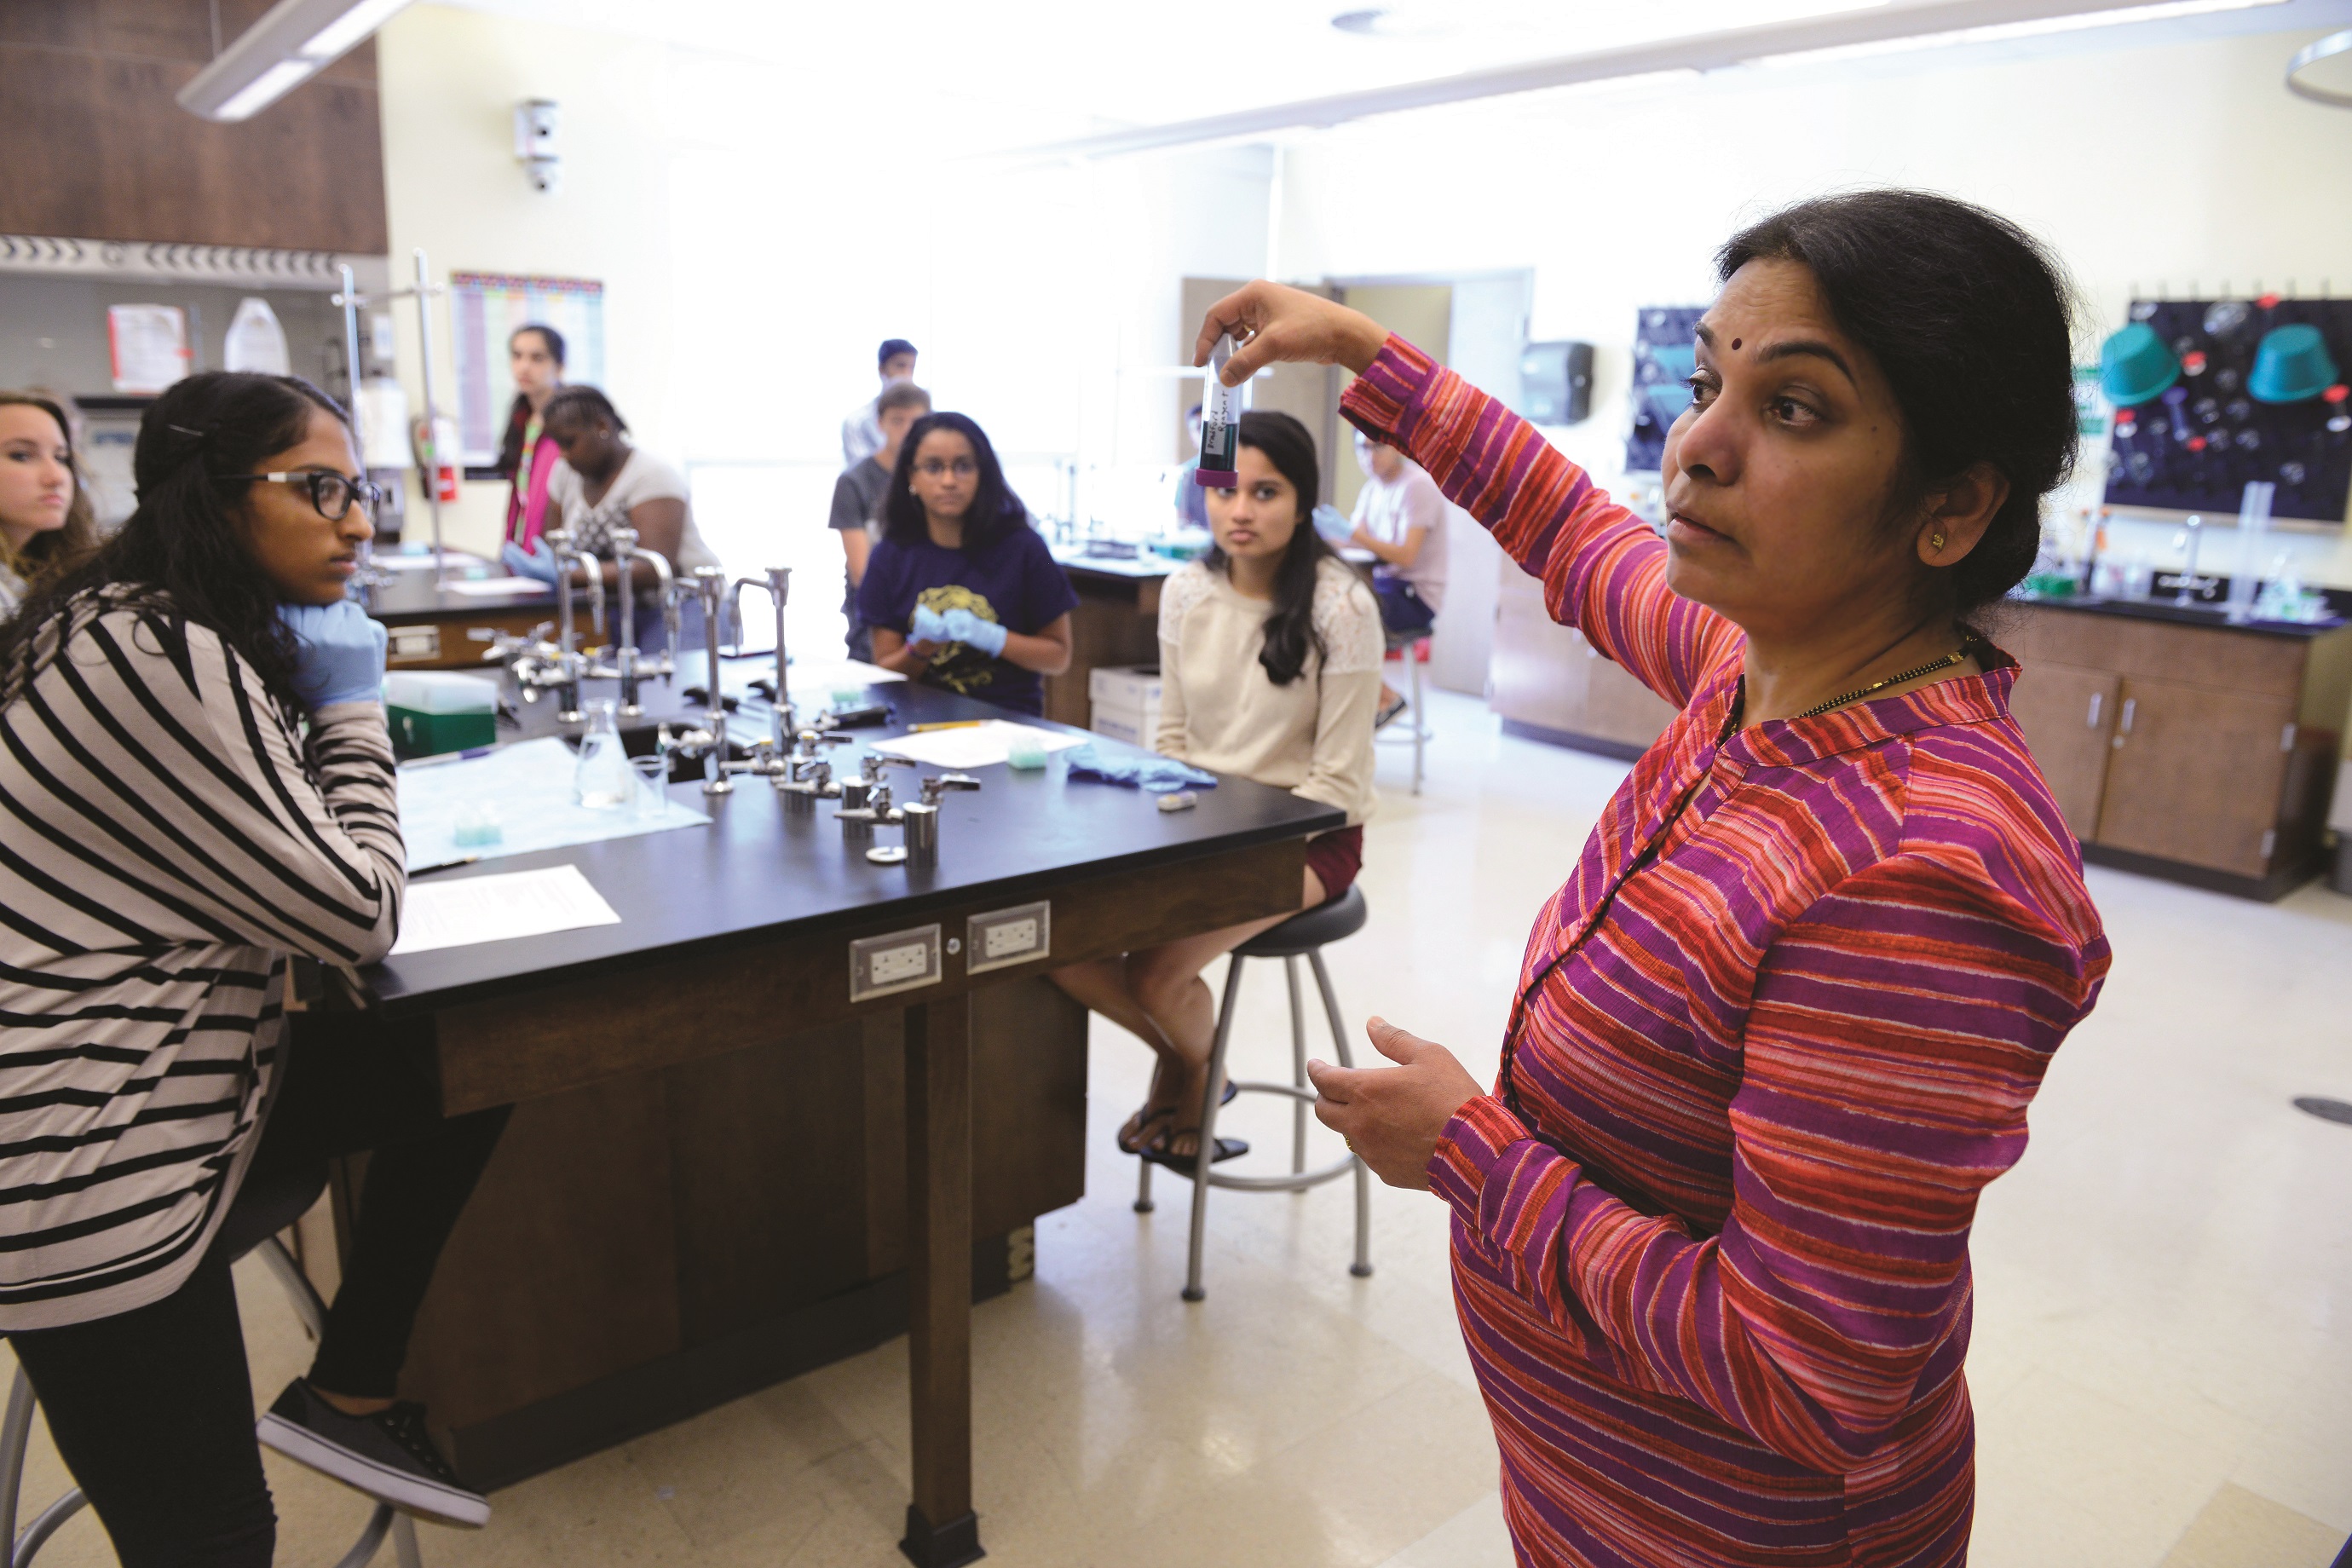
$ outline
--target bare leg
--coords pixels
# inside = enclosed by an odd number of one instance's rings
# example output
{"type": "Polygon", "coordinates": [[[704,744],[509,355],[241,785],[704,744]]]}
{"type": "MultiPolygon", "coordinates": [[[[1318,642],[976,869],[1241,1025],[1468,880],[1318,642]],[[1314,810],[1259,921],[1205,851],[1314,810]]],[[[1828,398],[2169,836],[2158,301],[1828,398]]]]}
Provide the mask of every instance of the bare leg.
{"type": "MultiPolygon", "coordinates": [[[[1198,1122],[1181,1127],[1191,1107],[1195,1119],[1213,1045],[1215,1004],[1200,974],[1213,960],[1290,917],[1280,915],[1202,933],[1113,959],[1094,960],[1050,972],[1050,978],[1074,998],[1143,1039],[1160,1058],[1150,1098],[1121,1131],[1122,1142],[1134,1142],[1158,1113],[1171,1113],[1178,1127],[1155,1142],[1177,1156],[1197,1151],[1198,1122]]],[[[1301,909],[1324,902],[1324,885],[1310,868],[1303,872],[1301,909]]]]}
{"type": "Polygon", "coordinates": [[[1130,1116],[1116,1136],[1121,1147],[1130,1152],[1151,1121],[1172,1110],[1182,1078],[1181,1064],[1159,1023],[1138,1004],[1127,983],[1126,960],[1124,956],[1089,961],[1050,972],[1047,978],[1081,1004],[1141,1039],[1160,1059],[1146,1104],[1130,1116]]]}
{"type": "MultiPolygon", "coordinates": [[[[1215,1035],[1214,1000],[1201,973],[1210,963],[1286,919],[1286,915],[1234,925],[1127,955],[1128,988],[1163,1031],[1182,1077],[1173,1087],[1176,1113],[1158,1148],[1180,1157],[1198,1152],[1199,1111],[1215,1035]]],[[[1303,872],[1301,908],[1312,908],[1325,900],[1324,886],[1311,868],[1303,872]]]]}

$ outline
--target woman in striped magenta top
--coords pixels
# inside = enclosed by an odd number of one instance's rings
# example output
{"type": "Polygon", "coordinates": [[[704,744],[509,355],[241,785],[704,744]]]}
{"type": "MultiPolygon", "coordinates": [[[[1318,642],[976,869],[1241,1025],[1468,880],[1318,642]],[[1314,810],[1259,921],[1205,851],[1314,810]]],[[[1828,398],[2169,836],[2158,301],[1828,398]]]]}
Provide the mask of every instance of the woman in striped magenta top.
{"type": "Polygon", "coordinates": [[[228,1217],[242,1185],[315,1193],[329,1155],[373,1148],[338,1291],[310,1376],[294,1380],[261,1426],[268,1445],[409,1511],[478,1525],[488,1512],[431,1447],[418,1407],[393,1398],[411,1325],[441,1247],[503,1129],[505,1107],[446,1121],[395,1034],[366,1013],[307,1012],[288,1041],[289,958],[344,970],[383,957],[399,926],[405,877],[391,748],[380,700],[386,634],[346,595],[373,502],[344,411],[295,378],[215,372],[185,378],[144,416],[134,454],[138,510],[91,561],[42,588],[0,632],[0,1324],[40,1398],[53,1439],[126,1566],[268,1563],[275,1537],[229,1265],[246,1219],[228,1217]]]}
{"type": "Polygon", "coordinates": [[[1964,1376],[1972,1292],[1967,1242],[1979,1192],[2024,1152],[2027,1107],[2053,1051],[2095,1001],[2110,957],[2071,838],[2007,707],[2019,668],[1965,621],[2019,581],[2036,553],[2039,499],[2063,477],[2074,449],[2066,291],[2057,268],[2027,236],[1989,213],[1937,196],[1881,191],[1802,204],[1736,236],[1717,258],[1723,288],[1699,328],[1693,398],[1666,439],[1663,541],[1500,404],[1344,306],[1256,283],[1213,306],[1200,342],[1235,333],[1229,381],[1279,359],[1343,363],[1359,374],[1341,406],[1358,427],[1401,445],[1543,585],[1549,611],[1682,710],[1621,787],[1528,940],[1496,1083],[1484,1093],[1448,1051],[1374,1019],[1372,1040],[1398,1067],[1347,1072],[1318,1065],[1318,1110],[1391,1184],[1431,1189],[1451,1206],[1456,1307],[1502,1452],[1504,1507],[1521,1563],[1620,1567],[1963,1563],[1973,1505],[1973,1427],[1964,1376]]]}

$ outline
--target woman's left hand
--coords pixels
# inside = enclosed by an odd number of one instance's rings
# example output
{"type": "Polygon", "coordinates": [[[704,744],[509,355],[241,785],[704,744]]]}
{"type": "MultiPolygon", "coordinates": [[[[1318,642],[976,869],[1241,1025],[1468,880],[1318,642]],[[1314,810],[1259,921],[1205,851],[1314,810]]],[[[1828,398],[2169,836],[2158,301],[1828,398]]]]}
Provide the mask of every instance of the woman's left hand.
{"type": "Polygon", "coordinates": [[[1351,1148],[1383,1182],[1396,1187],[1424,1190],[1430,1185],[1426,1172],[1445,1127],[1463,1105],[1484,1090],[1449,1050],[1373,1017],[1366,1026],[1372,1047],[1399,1066],[1392,1068],[1348,1069],[1318,1061],[1309,1062],[1308,1074],[1319,1096],[1315,1107],[1318,1120],[1347,1138],[1351,1148]]]}

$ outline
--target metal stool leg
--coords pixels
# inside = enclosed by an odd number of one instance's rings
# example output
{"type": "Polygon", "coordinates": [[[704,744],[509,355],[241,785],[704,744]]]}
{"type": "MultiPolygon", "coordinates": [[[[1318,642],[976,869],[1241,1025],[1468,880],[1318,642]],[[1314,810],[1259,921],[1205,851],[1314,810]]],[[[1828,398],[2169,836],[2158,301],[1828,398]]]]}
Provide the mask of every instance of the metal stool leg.
{"type": "Polygon", "coordinates": [[[23,1473],[28,1447],[30,1427],[36,1400],[30,1381],[20,1365],[16,1370],[7,1403],[4,1425],[0,1425],[0,1543],[15,1541],[23,1473]]]}
{"type": "Polygon", "coordinates": [[[1139,1173],[1137,1196],[1132,1206],[1135,1213],[1147,1214],[1153,1212],[1156,1206],[1151,1194],[1151,1181],[1152,1161],[1139,1159],[1139,1173]]]}
{"type": "Polygon", "coordinates": [[[404,1513],[396,1513],[392,1524],[392,1533],[398,1568],[423,1568],[413,1517],[404,1513]]]}
{"type": "MultiPolygon", "coordinates": [[[[1302,999],[1297,956],[1285,957],[1284,963],[1290,1016],[1294,1084],[1302,1089],[1308,1088],[1302,999]]],[[[1292,1171],[1294,1174],[1305,1172],[1309,1106],[1305,1100],[1294,1100],[1294,1147],[1292,1171]]]]}
{"type": "Polygon", "coordinates": [[[1413,767],[1412,794],[1417,797],[1422,792],[1424,772],[1424,743],[1429,732],[1424,720],[1423,671],[1420,652],[1426,644],[1426,637],[1408,644],[1403,651],[1410,673],[1413,767]]]}
{"type": "Polygon", "coordinates": [[[1223,998],[1219,1009],[1211,1060],[1202,1095],[1189,1242],[1187,1282],[1181,1293],[1184,1300],[1196,1302],[1205,1298],[1202,1281],[1206,1204],[1214,1156],[1215,1120],[1223,1084],[1226,1052],[1232,1028],[1235,1002],[1245,961],[1237,953],[1231,956],[1223,998]]]}
{"type": "MultiPolygon", "coordinates": [[[[1373,1271],[1370,1258],[1369,1172],[1360,1156],[1352,1161],[1355,1193],[1355,1257],[1349,1273],[1358,1278],[1369,1277],[1373,1271]]],[[[1339,1066],[1352,1068],[1352,1055],[1343,1017],[1319,948],[1309,952],[1308,957],[1323,1000],[1339,1066]]]]}

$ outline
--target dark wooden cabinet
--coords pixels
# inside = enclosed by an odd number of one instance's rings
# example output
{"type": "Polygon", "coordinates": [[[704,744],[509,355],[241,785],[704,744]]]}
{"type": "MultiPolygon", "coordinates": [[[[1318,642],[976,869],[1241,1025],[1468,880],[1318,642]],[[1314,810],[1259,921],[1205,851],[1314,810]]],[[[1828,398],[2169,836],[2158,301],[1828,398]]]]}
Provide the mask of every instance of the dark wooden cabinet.
{"type": "Polygon", "coordinates": [[[1676,710],[1599,651],[1579,630],[1554,623],[1543,601],[1541,584],[1507,561],[1503,563],[1488,679],[1488,702],[1512,731],[1619,757],[1638,757],[1671,722],[1676,710]]]}
{"type": "Polygon", "coordinates": [[[2012,710],[2085,858],[2267,900],[2276,898],[2316,871],[2330,788],[2352,686],[2352,629],[2315,633],[2254,630],[2137,618],[2076,608],[2035,605],[2018,609],[1995,637],[2021,661],[2012,710]]]}
{"type": "Polygon", "coordinates": [[[2120,677],[2112,672],[2051,663],[2028,668],[2013,690],[2012,711],[2026,732],[2037,762],[2069,826],[2081,840],[2095,837],[2118,709],[2120,677]]]}
{"type": "Polygon", "coordinates": [[[2183,682],[2137,678],[2124,681],[2096,831],[2096,843],[2112,849],[2178,860],[2247,878],[2263,878],[2270,870],[2282,818],[2282,792],[2296,736],[2293,704],[2284,697],[2200,687],[2183,682]]]}

